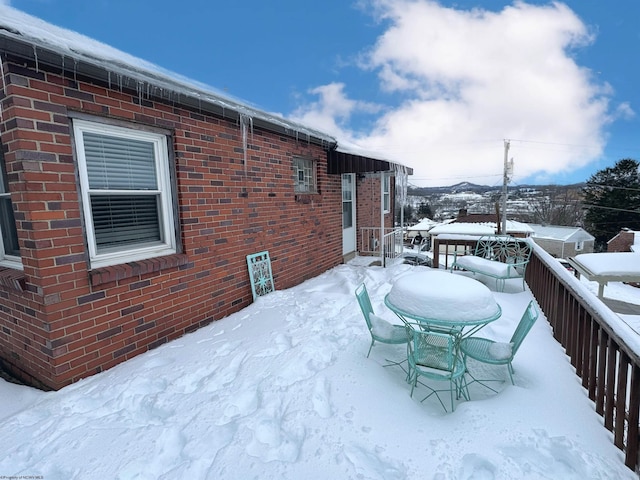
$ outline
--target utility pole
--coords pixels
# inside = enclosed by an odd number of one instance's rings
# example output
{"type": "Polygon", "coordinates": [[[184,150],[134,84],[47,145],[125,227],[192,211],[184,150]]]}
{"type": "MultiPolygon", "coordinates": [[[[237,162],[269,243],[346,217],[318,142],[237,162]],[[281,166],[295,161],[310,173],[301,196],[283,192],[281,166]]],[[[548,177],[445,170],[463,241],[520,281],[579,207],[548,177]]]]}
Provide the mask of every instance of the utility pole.
{"type": "Polygon", "coordinates": [[[507,207],[507,185],[509,180],[508,171],[508,153],[510,144],[510,140],[504,140],[504,164],[503,179],[502,202],[502,227],[501,234],[506,235],[507,207]]]}

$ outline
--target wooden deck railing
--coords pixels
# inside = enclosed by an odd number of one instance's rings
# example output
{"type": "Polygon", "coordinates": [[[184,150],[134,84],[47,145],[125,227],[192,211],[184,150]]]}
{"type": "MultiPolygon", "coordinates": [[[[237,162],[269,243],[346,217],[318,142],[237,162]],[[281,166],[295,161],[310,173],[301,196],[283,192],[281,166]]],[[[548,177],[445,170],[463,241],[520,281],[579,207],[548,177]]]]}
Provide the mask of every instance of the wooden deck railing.
{"type": "MultiPolygon", "coordinates": [[[[603,417],[605,427],[612,432],[614,444],[624,452],[626,465],[636,472],[640,471],[639,440],[640,400],[640,336],[627,325],[576,278],[562,267],[554,258],[532,242],[533,252],[525,277],[526,282],[553,330],[553,335],[564,348],[598,414],[603,417]]],[[[468,247],[468,241],[449,239],[439,242],[445,249],[468,247]]]]}

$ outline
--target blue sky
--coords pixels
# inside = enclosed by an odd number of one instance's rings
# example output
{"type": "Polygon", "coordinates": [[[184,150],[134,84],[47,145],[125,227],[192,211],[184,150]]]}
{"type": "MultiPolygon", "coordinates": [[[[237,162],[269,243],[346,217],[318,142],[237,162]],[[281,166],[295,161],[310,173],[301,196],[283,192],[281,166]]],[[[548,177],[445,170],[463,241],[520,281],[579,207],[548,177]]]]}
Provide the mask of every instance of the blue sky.
{"type": "Polygon", "coordinates": [[[640,159],[640,90],[637,86],[640,63],[640,1],[569,0],[565,2],[478,0],[443,1],[411,0],[333,0],[315,1],[285,0],[226,2],[196,1],[73,0],[0,0],[18,9],[56,25],[79,32],[135,56],[208,85],[266,111],[275,112],[332,134],[340,141],[373,150],[414,168],[411,185],[448,185],[464,181],[494,185],[501,185],[505,139],[510,140],[508,156],[514,160],[513,184],[536,183],[568,184],[587,180],[591,174],[624,158],[640,159]]]}

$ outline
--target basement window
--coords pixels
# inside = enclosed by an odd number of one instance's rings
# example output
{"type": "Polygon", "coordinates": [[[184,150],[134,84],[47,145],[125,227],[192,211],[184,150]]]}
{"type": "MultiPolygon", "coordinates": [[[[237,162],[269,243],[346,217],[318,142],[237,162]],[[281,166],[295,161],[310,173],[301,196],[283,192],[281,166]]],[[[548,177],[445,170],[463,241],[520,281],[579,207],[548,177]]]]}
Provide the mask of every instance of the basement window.
{"type": "Polygon", "coordinates": [[[294,193],[317,193],[316,177],[315,173],[316,167],[315,161],[311,159],[298,157],[294,157],[293,161],[294,169],[294,193]]]}

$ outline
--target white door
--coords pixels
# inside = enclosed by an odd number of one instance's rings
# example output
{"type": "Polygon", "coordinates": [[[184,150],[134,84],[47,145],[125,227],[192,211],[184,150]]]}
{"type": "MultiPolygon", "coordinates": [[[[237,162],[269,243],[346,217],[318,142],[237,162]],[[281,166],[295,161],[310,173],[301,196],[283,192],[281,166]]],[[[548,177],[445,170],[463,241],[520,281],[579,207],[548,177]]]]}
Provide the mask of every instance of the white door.
{"type": "Polygon", "coordinates": [[[356,227],[355,223],[356,215],[355,190],[355,174],[342,174],[342,201],[343,235],[343,255],[356,251],[356,227]]]}

